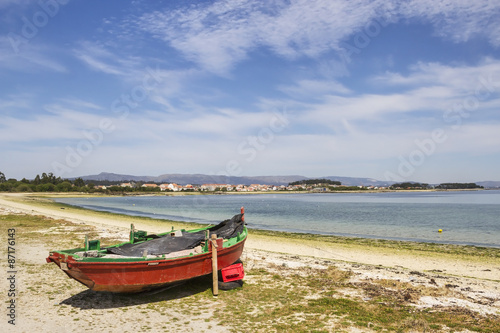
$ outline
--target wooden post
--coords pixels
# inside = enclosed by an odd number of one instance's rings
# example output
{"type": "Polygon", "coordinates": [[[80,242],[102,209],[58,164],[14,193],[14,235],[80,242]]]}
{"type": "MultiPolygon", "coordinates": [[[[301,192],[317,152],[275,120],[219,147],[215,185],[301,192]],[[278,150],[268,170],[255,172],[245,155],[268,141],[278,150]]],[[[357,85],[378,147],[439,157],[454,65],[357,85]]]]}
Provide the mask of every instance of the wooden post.
{"type": "Polygon", "coordinates": [[[212,246],[212,260],[213,290],[213,296],[218,296],[218,273],[217,252],[217,243],[216,238],[218,237],[214,234],[212,234],[212,240],[211,238],[212,246]]]}
{"type": "Polygon", "coordinates": [[[132,243],[134,242],[135,230],[134,224],[131,224],[131,228],[129,238],[129,242],[132,243]]]}

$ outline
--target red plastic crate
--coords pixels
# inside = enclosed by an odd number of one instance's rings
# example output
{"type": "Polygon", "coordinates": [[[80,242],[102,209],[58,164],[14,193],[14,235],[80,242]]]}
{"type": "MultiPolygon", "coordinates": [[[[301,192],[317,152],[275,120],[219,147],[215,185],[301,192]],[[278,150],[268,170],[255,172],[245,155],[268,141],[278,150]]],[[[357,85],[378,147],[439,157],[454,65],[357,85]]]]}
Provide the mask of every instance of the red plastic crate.
{"type": "Polygon", "coordinates": [[[243,279],[244,277],[244,271],[242,262],[237,264],[234,264],[225,268],[224,267],[221,271],[223,280],[223,282],[229,282],[243,279]]]}

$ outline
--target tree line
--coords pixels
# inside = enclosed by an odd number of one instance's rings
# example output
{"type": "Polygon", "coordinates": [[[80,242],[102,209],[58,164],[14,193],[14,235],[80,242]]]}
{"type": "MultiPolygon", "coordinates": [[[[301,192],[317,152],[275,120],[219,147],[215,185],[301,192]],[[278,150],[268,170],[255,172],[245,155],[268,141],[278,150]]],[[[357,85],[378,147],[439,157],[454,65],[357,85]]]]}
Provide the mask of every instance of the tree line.
{"type": "Polygon", "coordinates": [[[288,184],[289,186],[300,185],[317,185],[321,184],[336,185],[341,185],[341,182],[339,181],[335,181],[327,179],[307,179],[303,180],[292,182],[288,184]]]}
{"type": "Polygon", "coordinates": [[[111,186],[107,186],[106,189],[100,188],[96,188],[96,185],[101,185],[99,181],[93,181],[85,182],[82,178],[70,179],[62,179],[61,177],[57,177],[52,173],[42,173],[42,175],[37,175],[32,181],[25,178],[19,180],[12,178],[7,179],[4,173],[0,171],[0,192],[71,192],[102,193],[120,193],[137,191],[138,192],[156,192],[161,190],[158,188],[145,188],[141,187],[143,183],[139,182],[135,183],[135,186],[125,188],[117,185],[111,186]]]}
{"type": "Polygon", "coordinates": [[[478,185],[474,183],[443,183],[441,184],[436,186],[435,188],[440,189],[468,189],[485,188],[482,186],[478,185]]]}
{"type": "Polygon", "coordinates": [[[57,177],[52,173],[42,173],[42,175],[37,175],[32,181],[25,178],[19,180],[12,178],[7,179],[2,171],[0,174],[0,191],[7,192],[59,192],[82,191],[88,192],[90,189],[80,177],[72,181],[67,179],[62,179],[61,177],[57,177]]]}
{"type": "Polygon", "coordinates": [[[392,189],[396,189],[400,188],[401,189],[425,189],[429,188],[429,184],[425,183],[419,183],[407,182],[404,182],[400,183],[396,183],[391,185],[390,188],[392,189]]]}
{"type": "Polygon", "coordinates": [[[481,189],[485,187],[478,185],[474,183],[442,183],[438,185],[434,186],[430,186],[429,184],[425,183],[404,182],[402,183],[396,183],[390,186],[391,189],[428,189],[432,188],[439,189],[481,189]]]}

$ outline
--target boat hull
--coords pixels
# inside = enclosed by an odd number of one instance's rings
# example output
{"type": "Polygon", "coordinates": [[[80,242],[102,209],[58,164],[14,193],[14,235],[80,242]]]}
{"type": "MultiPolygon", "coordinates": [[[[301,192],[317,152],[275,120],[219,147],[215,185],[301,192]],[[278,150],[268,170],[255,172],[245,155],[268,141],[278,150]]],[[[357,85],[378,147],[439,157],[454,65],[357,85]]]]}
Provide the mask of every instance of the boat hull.
{"type": "MultiPolygon", "coordinates": [[[[212,273],[212,251],[178,258],[129,261],[105,261],[101,262],[95,261],[76,260],[73,256],[63,252],[53,251],[47,259],[47,262],[54,262],[70,277],[80,282],[92,290],[120,293],[134,293],[162,287],[212,273]]],[[[217,257],[218,270],[231,265],[240,258],[244,247],[246,238],[227,248],[218,245],[217,257]]]]}

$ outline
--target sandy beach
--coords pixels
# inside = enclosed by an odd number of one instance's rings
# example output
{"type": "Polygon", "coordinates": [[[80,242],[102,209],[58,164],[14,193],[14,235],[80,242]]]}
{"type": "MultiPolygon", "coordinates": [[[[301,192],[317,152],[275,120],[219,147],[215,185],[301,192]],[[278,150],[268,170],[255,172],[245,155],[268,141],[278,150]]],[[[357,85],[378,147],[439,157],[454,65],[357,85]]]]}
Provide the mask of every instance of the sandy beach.
{"type": "MultiPolygon", "coordinates": [[[[353,285],[377,284],[382,282],[404,283],[407,296],[403,297],[408,304],[417,309],[460,309],[475,316],[484,316],[497,323],[500,332],[500,260],[497,256],[480,258],[441,253],[416,251],[363,245],[330,243],[321,241],[274,237],[270,235],[254,234],[250,231],[242,259],[248,272],[264,271],[286,277],[309,269],[324,270],[332,267],[350,274],[349,283],[353,285]],[[448,291],[446,292],[411,292],[423,288],[448,291]]],[[[0,325],[2,332],[18,332],[49,331],[56,332],[87,331],[130,332],[134,331],[205,332],[248,331],[224,320],[217,311],[236,294],[232,292],[210,299],[207,287],[200,288],[190,286],[189,291],[183,291],[181,287],[173,291],[163,291],[135,297],[128,297],[93,292],[66,277],[55,265],[46,263],[45,258],[55,244],[44,242],[41,237],[28,240],[21,238],[16,239],[16,256],[18,268],[16,276],[16,325],[10,325],[5,315],[0,325]],[[194,306],[202,294],[205,300],[202,304],[194,306]]],[[[164,224],[139,218],[135,219],[90,212],[69,208],[62,209],[49,204],[41,204],[37,199],[18,194],[0,194],[0,214],[4,216],[11,215],[41,216],[69,223],[65,227],[68,233],[84,234],[90,230],[103,237],[118,240],[126,240],[132,219],[136,228],[153,233],[165,231],[164,224]]],[[[364,332],[372,330],[368,327],[361,328],[357,325],[337,324],[338,320],[332,317],[324,320],[331,321],[326,331],[364,332]]],[[[356,297],[370,297],[360,291],[339,289],[335,292],[350,294],[357,293],[356,297]]],[[[250,286],[260,275],[249,274],[244,281],[250,286]]],[[[9,287],[7,279],[3,277],[1,286],[3,295],[7,294],[9,287]]],[[[54,228],[43,232],[58,232],[64,238],[61,228],[54,228]]],[[[251,229],[251,216],[247,216],[247,221],[251,229]]],[[[2,232],[5,245],[7,230],[2,232]]],[[[421,323],[414,331],[426,325],[421,323]]]]}

